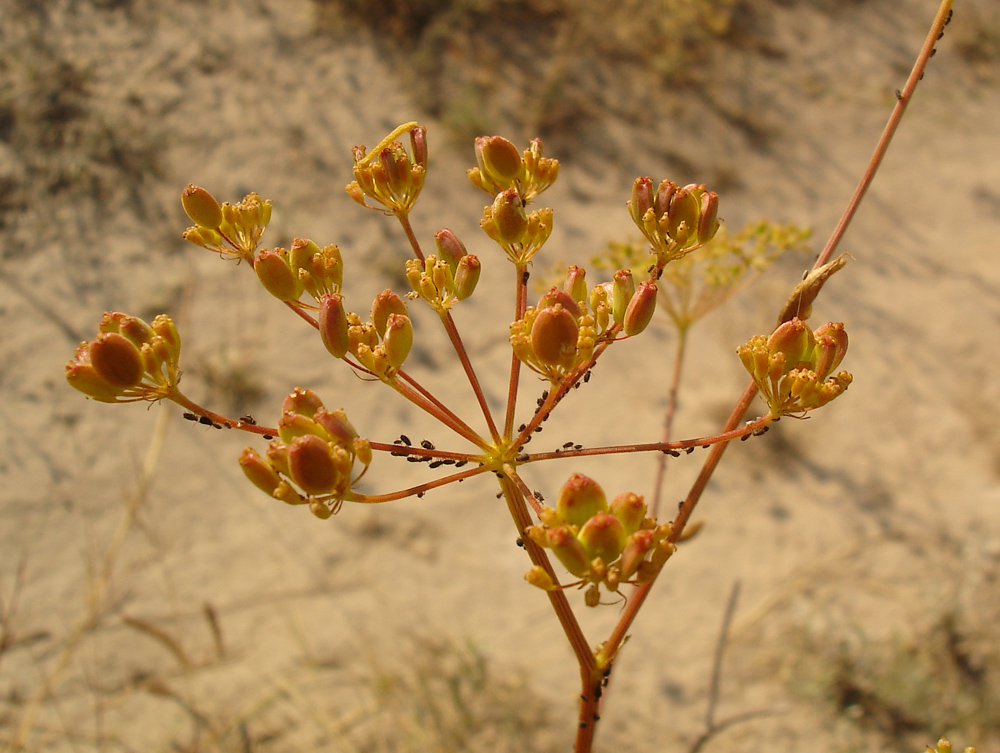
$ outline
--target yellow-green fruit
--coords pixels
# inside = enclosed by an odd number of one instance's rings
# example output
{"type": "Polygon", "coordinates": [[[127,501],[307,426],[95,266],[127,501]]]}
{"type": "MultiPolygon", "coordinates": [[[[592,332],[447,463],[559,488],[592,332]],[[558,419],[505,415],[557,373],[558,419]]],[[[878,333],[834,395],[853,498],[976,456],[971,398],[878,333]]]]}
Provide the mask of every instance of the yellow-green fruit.
{"type": "Polygon", "coordinates": [[[306,494],[313,495],[327,494],[333,491],[341,480],[340,474],[331,452],[329,444],[315,435],[306,435],[295,438],[290,445],[288,452],[289,469],[293,480],[306,494]]]}
{"type": "Polygon", "coordinates": [[[565,483],[560,490],[557,502],[556,509],[562,520],[571,525],[581,527],[595,514],[607,511],[608,507],[605,493],[599,484],[592,479],[582,474],[574,473],[565,483]]]}
{"type": "Polygon", "coordinates": [[[530,337],[533,350],[537,359],[546,366],[571,366],[575,358],[579,327],[573,315],[561,305],[557,304],[539,311],[532,326],[530,337]]]}
{"type": "Polygon", "coordinates": [[[144,373],[143,361],[139,349],[125,337],[116,333],[101,333],[93,340],[89,348],[91,364],[99,377],[113,387],[123,389],[138,385],[142,380],[144,373]]]}
{"type": "Polygon", "coordinates": [[[188,217],[199,226],[209,229],[217,229],[222,222],[223,218],[220,206],[213,196],[205,189],[190,183],[182,193],[181,199],[183,208],[188,217]]]}

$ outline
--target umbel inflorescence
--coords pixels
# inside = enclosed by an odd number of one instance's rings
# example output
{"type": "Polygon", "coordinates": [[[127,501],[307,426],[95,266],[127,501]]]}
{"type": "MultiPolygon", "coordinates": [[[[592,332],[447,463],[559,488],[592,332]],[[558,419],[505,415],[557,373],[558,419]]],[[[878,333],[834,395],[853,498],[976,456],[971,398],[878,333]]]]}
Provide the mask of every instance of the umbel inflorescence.
{"type": "MultiPolygon", "coordinates": [[[[193,225],[183,236],[193,244],[246,265],[269,293],[312,328],[326,352],[369,381],[378,381],[462,439],[458,449],[412,444],[406,437],[384,443],[362,438],[342,409],[326,405],[314,392],[297,386],[285,400],[275,426],[222,416],[189,400],[180,390],[181,339],[169,317],[160,315],[149,324],[121,313],[104,314],[97,337],[81,345],[65,369],[69,384],[95,400],[108,403],[171,400],[184,408],[187,417],[260,435],[270,443],[245,449],[238,460],[249,481],[267,495],[290,505],[305,505],[319,518],[330,518],[345,502],[381,504],[477,476],[495,478],[532,564],[525,579],[547,593],[576,654],[585,680],[582,704],[595,712],[595,690],[606,677],[642,597],[676,549],[697,494],[673,521],[661,522],[642,496],[626,491],[609,498],[597,481],[573,472],[555,495],[555,507],[546,507],[517,471],[524,464],[630,452],[679,453],[757,435],[783,416],[801,416],[831,401],[849,386],[851,374],[837,370],[848,347],[843,325],[827,323],[814,330],[802,319],[788,315],[771,334],[753,337],[737,351],[769,409],[763,417],[712,437],[635,444],[632,436],[611,447],[567,446],[551,452],[528,452],[528,442],[571,389],[587,380],[596,361],[618,342],[643,335],[660,305],[681,333],[707,309],[723,301],[754,269],[755,257],[745,252],[733,263],[723,258],[743,240],[720,240],[719,196],[702,185],[685,185],[639,177],[626,207],[647,246],[643,260],[634,252],[604,280],[591,285],[583,265],[570,265],[560,279],[529,304],[529,271],[553,230],[553,209],[534,205],[558,176],[559,162],[544,155],[540,139],[521,150],[499,136],[477,138],[471,183],[490,197],[480,223],[492,252],[511,264],[510,368],[504,413],[493,415],[451,310],[473,298],[484,266],[447,227],[433,235],[433,252],[425,254],[408,221],[428,174],[426,129],[410,122],[394,130],[375,149],[354,148],[354,177],[346,193],[360,205],[397,218],[413,254],[403,265],[409,291],[384,290],[362,313],[351,308],[344,284],[349,274],[339,247],[297,238],[288,249],[262,247],[272,204],[252,193],[236,204],[220,203],[205,189],[188,185],[180,200],[193,225]],[[411,306],[427,306],[438,315],[482,412],[474,422],[453,412],[445,398],[428,391],[405,367],[417,333],[410,315],[411,306]],[[601,594],[622,594],[625,585],[637,587],[618,630],[595,649],[585,640],[564,592],[570,586],[583,587],[588,607],[605,602],[601,594]],[[367,491],[392,475],[395,458],[426,464],[431,478],[408,489],[367,491]],[[517,403],[523,366],[547,384],[541,398],[526,410],[517,403]],[[710,273],[703,298],[692,295],[694,274],[703,260],[710,273]],[[556,571],[548,554],[553,554],[570,577],[556,571]]],[[[606,269],[614,253],[595,266],[606,269]]]]}

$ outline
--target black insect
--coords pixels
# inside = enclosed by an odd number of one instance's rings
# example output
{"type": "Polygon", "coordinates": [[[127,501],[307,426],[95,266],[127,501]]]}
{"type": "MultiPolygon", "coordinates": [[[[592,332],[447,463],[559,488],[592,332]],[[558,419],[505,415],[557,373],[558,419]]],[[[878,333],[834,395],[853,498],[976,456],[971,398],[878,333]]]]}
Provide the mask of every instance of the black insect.
{"type": "Polygon", "coordinates": [[[421,440],[420,445],[423,449],[432,450],[436,449],[433,443],[425,439],[426,440],[421,440]]]}

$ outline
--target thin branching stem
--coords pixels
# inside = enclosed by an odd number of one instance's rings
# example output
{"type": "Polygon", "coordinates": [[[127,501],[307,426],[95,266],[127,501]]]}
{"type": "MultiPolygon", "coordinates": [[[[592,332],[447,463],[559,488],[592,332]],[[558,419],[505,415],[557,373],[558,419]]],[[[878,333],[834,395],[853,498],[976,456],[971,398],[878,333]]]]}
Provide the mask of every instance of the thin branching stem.
{"type": "Polygon", "coordinates": [[[465,371],[468,381],[472,387],[484,416],[494,443],[499,443],[501,438],[491,412],[481,385],[467,353],[450,311],[448,311],[441,318],[449,337],[465,371]]]}
{"type": "Polygon", "coordinates": [[[404,489],[384,494],[372,495],[359,494],[355,493],[349,498],[351,502],[368,503],[381,503],[398,500],[411,496],[421,496],[426,492],[445,485],[458,482],[487,472],[492,469],[485,466],[481,466],[452,474],[441,478],[426,482],[404,489]]]}
{"type": "MultiPolygon", "coordinates": [[[[514,424],[521,363],[516,354],[512,354],[504,428],[504,438],[512,437],[514,424]]],[[[517,278],[516,283],[516,291],[515,322],[523,318],[527,305],[527,287],[525,278],[527,273],[526,264],[516,264],[515,269],[517,278]]]]}
{"type": "Polygon", "coordinates": [[[410,455],[417,457],[432,459],[442,459],[480,463],[485,461],[485,456],[466,453],[456,452],[394,444],[389,444],[377,442],[370,442],[370,446],[373,451],[384,451],[399,456],[410,455]]]}
{"type": "Polygon", "coordinates": [[[559,458],[658,451],[667,453],[691,450],[699,447],[706,448],[716,446],[759,433],[775,420],[772,416],[766,415],[741,426],[712,436],[669,442],[662,442],[589,448],[560,450],[549,452],[528,454],[520,461],[524,463],[559,458]]]}
{"type": "Polygon", "coordinates": [[[419,386],[416,380],[400,371],[396,376],[403,377],[387,381],[390,386],[416,406],[431,415],[476,446],[484,450],[489,450],[489,444],[476,432],[423,388],[419,386]]]}
{"type": "Polygon", "coordinates": [[[188,398],[175,388],[167,398],[185,408],[191,413],[211,421],[211,425],[235,429],[270,437],[276,436],[278,432],[275,428],[249,423],[245,421],[229,418],[204,408],[188,398]]]}
{"type": "Polygon", "coordinates": [[[419,261],[424,262],[424,257],[419,242],[416,237],[409,220],[408,213],[400,211],[395,214],[402,227],[415,256],[419,261]]]}
{"type": "MultiPolygon", "coordinates": [[[[668,443],[671,436],[673,421],[678,403],[679,386],[683,369],[683,364],[689,326],[677,326],[677,340],[674,359],[674,365],[668,391],[668,400],[664,418],[662,439],[661,443],[668,443]]],[[[656,519],[662,494],[663,481],[665,477],[667,460],[667,454],[661,454],[658,460],[649,507],[649,515],[656,519]]]]}
{"type": "Polygon", "coordinates": [[[949,18],[953,0],[942,0],[937,14],[905,85],[900,94],[868,165],[841,218],[830,237],[815,264],[814,269],[818,268],[829,261],[846,231],[867,191],[877,171],[917,86],[923,75],[928,62],[949,18]]]}

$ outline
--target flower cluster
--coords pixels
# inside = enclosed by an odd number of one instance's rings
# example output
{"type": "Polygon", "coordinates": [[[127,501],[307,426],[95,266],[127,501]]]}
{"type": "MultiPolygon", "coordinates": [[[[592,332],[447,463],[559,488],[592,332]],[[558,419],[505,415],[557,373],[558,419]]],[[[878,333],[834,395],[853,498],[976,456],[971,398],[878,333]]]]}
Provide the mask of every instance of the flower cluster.
{"type": "Polygon", "coordinates": [[[418,297],[423,299],[439,314],[444,315],[455,302],[464,300],[471,296],[477,286],[481,272],[481,264],[477,256],[467,253],[465,246],[450,229],[444,228],[434,235],[438,255],[430,255],[423,260],[415,259],[408,260],[405,265],[405,274],[414,292],[407,295],[412,299],[418,297]]]}
{"type": "MultiPolygon", "coordinates": [[[[668,540],[672,530],[669,524],[657,525],[656,521],[646,516],[646,506],[643,498],[629,492],[619,494],[609,504],[602,488],[593,480],[581,474],[573,474],[561,488],[555,509],[543,506],[540,516],[541,525],[529,527],[524,533],[535,543],[551,550],[571,574],[581,579],[576,585],[589,585],[584,598],[588,606],[596,606],[600,600],[599,586],[603,584],[610,592],[616,592],[622,583],[644,583],[653,580],[676,547],[668,540]]],[[[526,575],[526,580],[544,590],[553,590],[557,588],[543,568],[535,566],[526,575]]]]}
{"type": "Polygon", "coordinates": [[[737,350],[740,357],[768,405],[771,417],[777,418],[783,415],[804,413],[824,405],[845,391],[854,378],[847,370],[833,374],[845,356],[849,340],[842,323],[827,323],[813,331],[801,319],[795,318],[780,325],[769,337],[755,336],[737,350]]]}
{"type": "Polygon", "coordinates": [[[366,196],[381,204],[389,213],[406,215],[417,200],[425,181],[428,158],[425,128],[414,123],[407,123],[397,128],[378,144],[369,155],[363,145],[354,148],[354,181],[345,188],[350,197],[363,206],[368,206],[365,201],[366,196]],[[402,143],[395,140],[404,133],[409,133],[412,157],[406,151],[402,143]]]}
{"type": "Polygon", "coordinates": [[[509,260],[519,267],[524,267],[544,244],[551,234],[553,227],[553,209],[546,207],[527,214],[525,207],[525,202],[516,188],[508,188],[497,195],[492,205],[484,207],[483,217],[480,223],[484,232],[504,250],[509,260]]]}
{"type": "Polygon", "coordinates": [[[510,342],[517,357],[530,368],[556,385],[590,360],[600,338],[611,339],[620,331],[631,337],[640,333],[647,327],[655,309],[657,288],[654,282],[643,282],[637,287],[629,270],[618,270],[613,281],[597,285],[588,294],[584,269],[571,265],[562,288],[553,287],[541,297],[536,307],[526,308],[524,316],[510,324],[510,342]]]}
{"type": "Polygon", "coordinates": [[[234,258],[252,263],[261,237],[270,220],[272,205],[270,201],[262,201],[256,193],[250,193],[241,201],[234,205],[227,202],[220,206],[214,197],[203,188],[190,184],[182,194],[182,205],[189,218],[196,224],[185,231],[183,237],[194,244],[215,252],[226,258],[234,258]]]}
{"type": "Polygon", "coordinates": [[[289,504],[308,504],[313,514],[322,519],[328,518],[338,510],[343,501],[356,498],[352,490],[367,470],[372,460],[372,452],[368,440],[360,438],[342,410],[328,411],[316,394],[307,389],[297,388],[286,397],[278,427],[279,438],[271,442],[264,457],[251,447],[245,448],[238,460],[247,478],[257,487],[271,496],[289,504]],[[364,466],[358,475],[352,477],[356,461],[364,466]]]}
{"type": "Polygon", "coordinates": [[[548,188],[558,177],[559,165],[558,160],[542,157],[542,143],[540,139],[531,140],[529,148],[521,154],[511,142],[499,136],[483,137],[475,139],[475,150],[478,167],[468,170],[469,178],[475,186],[492,195],[514,188],[525,204],[529,203],[539,194],[548,188]]]}
{"type": "Polygon", "coordinates": [[[693,184],[681,187],[670,181],[663,180],[654,192],[652,178],[640,177],[634,182],[631,199],[627,203],[631,217],[650,244],[660,269],[671,260],[678,259],[695,250],[711,240],[719,229],[718,210],[719,197],[716,193],[707,190],[706,186],[693,184]]]}
{"type": "Polygon", "coordinates": [[[97,401],[112,403],[116,402],[155,401],[172,394],[179,379],[180,337],[171,319],[165,315],[158,315],[150,325],[141,319],[118,312],[111,312],[104,315],[99,325],[99,334],[91,341],[82,343],[76,350],[75,358],[66,364],[66,377],[70,385],[97,401]]]}
{"type": "Polygon", "coordinates": [[[387,289],[376,296],[372,304],[370,322],[363,322],[358,314],[345,311],[342,296],[338,293],[323,295],[320,299],[318,324],[321,337],[328,351],[337,358],[343,358],[350,352],[365,369],[383,381],[392,381],[408,355],[413,343],[413,327],[405,303],[401,297],[393,291],[387,289]]]}
{"type": "Polygon", "coordinates": [[[323,296],[340,292],[343,280],[343,260],[338,246],[331,244],[321,248],[314,241],[299,238],[294,240],[290,250],[279,248],[262,250],[253,262],[258,279],[266,290],[280,300],[288,302],[297,302],[304,291],[319,302],[323,296]]]}

